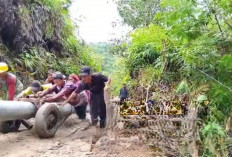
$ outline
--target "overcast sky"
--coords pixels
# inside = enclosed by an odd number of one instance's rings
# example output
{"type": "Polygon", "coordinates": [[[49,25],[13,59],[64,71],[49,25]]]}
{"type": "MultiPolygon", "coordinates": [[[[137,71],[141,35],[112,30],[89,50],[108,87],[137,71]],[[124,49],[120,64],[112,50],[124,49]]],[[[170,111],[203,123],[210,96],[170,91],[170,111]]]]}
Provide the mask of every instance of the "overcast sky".
{"type": "Polygon", "coordinates": [[[95,42],[93,43],[100,42],[105,42],[109,41],[112,37],[112,33],[116,34],[119,38],[123,33],[127,32],[128,28],[124,27],[121,27],[113,28],[111,23],[119,20],[120,21],[121,19],[118,13],[116,4],[110,0],[73,0],[72,6],[70,8],[70,12],[72,20],[79,26],[79,33],[82,38],[87,42],[95,42]]]}

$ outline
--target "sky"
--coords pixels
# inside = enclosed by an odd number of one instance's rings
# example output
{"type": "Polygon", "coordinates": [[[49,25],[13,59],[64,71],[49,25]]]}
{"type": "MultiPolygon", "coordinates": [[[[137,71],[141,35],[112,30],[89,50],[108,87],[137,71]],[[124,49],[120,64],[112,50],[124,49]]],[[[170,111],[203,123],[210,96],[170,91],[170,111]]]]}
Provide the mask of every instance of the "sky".
{"type": "Polygon", "coordinates": [[[73,0],[73,2],[69,9],[72,20],[77,24],[79,28],[78,30],[81,37],[83,39],[88,43],[107,42],[113,37],[117,37],[118,38],[123,34],[125,34],[130,29],[126,27],[127,26],[123,27],[117,26],[116,28],[112,27],[112,23],[117,21],[121,21],[121,19],[118,13],[117,9],[117,5],[111,0],[73,0]]]}

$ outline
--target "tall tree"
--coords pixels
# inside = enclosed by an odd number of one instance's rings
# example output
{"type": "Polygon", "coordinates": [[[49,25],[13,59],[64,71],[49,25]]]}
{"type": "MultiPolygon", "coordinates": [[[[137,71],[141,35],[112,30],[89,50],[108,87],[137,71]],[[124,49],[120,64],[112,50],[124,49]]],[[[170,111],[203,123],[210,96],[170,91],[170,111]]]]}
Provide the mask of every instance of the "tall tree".
{"type": "Polygon", "coordinates": [[[118,8],[120,16],[122,17],[124,22],[134,28],[134,29],[140,27],[148,26],[152,21],[155,15],[160,9],[160,0],[120,0],[118,3],[118,8]]]}

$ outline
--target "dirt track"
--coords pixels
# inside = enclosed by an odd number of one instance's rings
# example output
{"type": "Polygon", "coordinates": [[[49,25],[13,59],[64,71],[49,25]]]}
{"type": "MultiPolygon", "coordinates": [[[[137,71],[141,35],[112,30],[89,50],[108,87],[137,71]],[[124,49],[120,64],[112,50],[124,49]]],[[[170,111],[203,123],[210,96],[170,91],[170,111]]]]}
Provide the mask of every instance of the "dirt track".
{"type": "MultiPolygon", "coordinates": [[[[114,132],[105,130],[104,131],[98,128],[91,127],[87,121],[82,121],[77,118],[75,114],[68,118],[58,131],[55,137],[51,139],[39,139],[35,133],[34,129],[29,131],[22,127],[21,126],[20,132],[4,134],[0,134],[0,156],[7,157],[78,157],[82,157],[89,156],[94,157],[115,156],[119,157],[124,156],[130,156],[143,157],[152,156],[152,153],[148,150],[146,146],[139,141],[138,137],[128,137],[116,139],[114,132]]],[[[31,121],[33,124],[33,119],[31,121]]]]}

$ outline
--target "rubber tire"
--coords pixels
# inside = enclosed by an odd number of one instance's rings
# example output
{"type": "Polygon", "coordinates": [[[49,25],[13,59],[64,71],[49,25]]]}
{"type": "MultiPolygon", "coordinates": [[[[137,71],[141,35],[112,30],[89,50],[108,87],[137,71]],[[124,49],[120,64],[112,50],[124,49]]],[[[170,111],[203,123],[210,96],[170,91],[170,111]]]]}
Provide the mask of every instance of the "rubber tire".
{"type": "Polygon", "coordinates": [[[37,134],[40,138],[50,138],[54,137],[57,130],[58,129],[61,116],[60,112],[59,111],[57,106],[53,104],[44,104],[44,105],[40,107],[36,114],[35,119],[35,130],[37,134]],[[53,122],[52,126],[50,126],[51,122],[50,123],[50,118],[53,118],[53,122]]]}
{"type": "Polygon", "coordinates": [[[6,121],[0,122],[0,132],[3,133],[15,132],[19,130],[21,123],[21,121],[19,120],[16,120],[12,121],[6,121]],[[15,122],[13,126],[12,123],[14,122],[15,122]]]}

